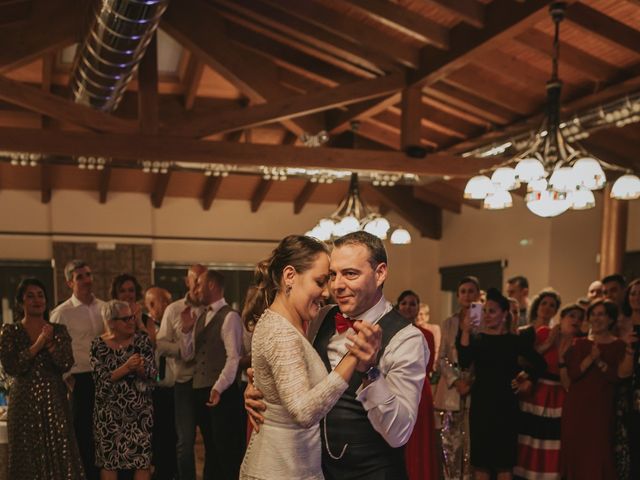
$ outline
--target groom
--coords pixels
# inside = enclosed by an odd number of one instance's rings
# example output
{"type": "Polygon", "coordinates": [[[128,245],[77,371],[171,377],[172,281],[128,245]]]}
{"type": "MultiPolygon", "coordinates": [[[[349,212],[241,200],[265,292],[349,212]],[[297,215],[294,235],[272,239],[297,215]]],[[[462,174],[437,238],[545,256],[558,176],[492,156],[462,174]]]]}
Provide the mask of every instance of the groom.
{"type": "MultiPolygon", "coordinates": [[[[394,310],[383,294],[383,285],[387,277],[387,255],[381,240],[361,230],[344,236],[335,241],[330,264],[330,290],[338,305],[326,307],[309,329],[308,336],[329,372],[335,367],[346,352],[347,335],[355,333],[349,324],[357,320],[379,325],[383,331],[378,364],[365,373],[355,372],[347,390],[321,423],[323,472],[327,480],[359,479],[376,480],[390,479],[399,480],[407,478],[402,446],[408,441],[415,423],[428,359],[430,354],[422,334],[394,310]]],[[[265,409],[260,392],[250,385],[245,392],[245,405],[254,422],[260,423],[263,419],[259,412],[265,409]]]]}

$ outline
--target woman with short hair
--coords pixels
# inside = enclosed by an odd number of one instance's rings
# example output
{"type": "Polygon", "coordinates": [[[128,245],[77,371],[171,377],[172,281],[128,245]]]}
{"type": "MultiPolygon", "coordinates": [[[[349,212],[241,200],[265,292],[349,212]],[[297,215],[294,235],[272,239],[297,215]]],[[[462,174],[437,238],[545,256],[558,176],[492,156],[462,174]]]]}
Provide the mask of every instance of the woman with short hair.
{"type": "Polygon", "coordinates": [[[118,470],[135,470],[134,480],[149,480],[152,448],[151,443],[151,433],[153,425],[153,409],[151,393],[157,373],[154,359],[153,348],[147,334],[136,330],[136,318],[127,302],[112,300],[104,304],[103,311],[106,332],[93,341],[90,355],[95,385],[94,435],[96,444],[96,463],[101,469],[101,480],[116,480],[118,470]]]}

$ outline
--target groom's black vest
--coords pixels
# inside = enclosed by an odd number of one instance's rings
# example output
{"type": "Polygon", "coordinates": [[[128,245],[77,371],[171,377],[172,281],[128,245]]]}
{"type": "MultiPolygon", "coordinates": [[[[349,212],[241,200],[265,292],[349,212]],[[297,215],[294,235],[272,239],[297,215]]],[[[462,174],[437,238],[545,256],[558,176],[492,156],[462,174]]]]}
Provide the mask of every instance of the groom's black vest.
{"type": "MultiPolygon", "coordinates": [[[[406,478],[406,472],[403,448],[392,448],[372,426],[362,405],[356,398],[356,393],[362,382],[364,374],[356,371],[352,377],[348,388],[321,423],[322,444],[323,448],[322,455],[323,470],[327,480],[338,479],[386,479],[401,480],[406,478]],[[327,450],[327,442],[333,456],[340,456],[344,445],[349,444],[341,459],[332,459],[327,450]]],[[[324,363],[328,371],[332,370],[327,353],[327,347],[332,336],[336,333],[334,320],[335,314],[339,311],[337,306],[328,311],[318,331],[313,344],[324,363]]],[[[382,337],[380,359],[389,342],[398,331],[407,326],[409,322],[392,309],[377,322],[382,330],[382,337]]]]}

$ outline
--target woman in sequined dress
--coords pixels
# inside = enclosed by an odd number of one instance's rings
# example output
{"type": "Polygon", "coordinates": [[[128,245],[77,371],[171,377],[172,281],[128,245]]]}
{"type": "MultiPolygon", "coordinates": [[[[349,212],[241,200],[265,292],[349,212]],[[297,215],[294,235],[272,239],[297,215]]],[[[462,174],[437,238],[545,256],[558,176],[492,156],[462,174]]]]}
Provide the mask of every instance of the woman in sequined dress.
{"type": "Polygon", "coordinates": [[[8,415],[9,454],[8,479],[48,480],[85,480],[84,472],[71,422],[70,408],[66,396],[67,390],[61,375],[69,370],[74,362],[71,346],[71,339],[65,326],[48,323],[47,298],[44,285],[36,279],[24,279],[16,290],[16,311],[25,316],[16,323],[4,325],[0,334],[0,360],[5,370],[14,380],[11,388],[8,415]]]}
{"type": "Polygon", "coordinates": [[[96,405],[94,413],[94,433],[96,444],[96,463],[101,469],[101,480],[116,480],[118,470],[135,470],[134,480],[146,480],[150,478],[151,448],[151,434],[153,422],[152,388],[157,374],[152,345],[146,332],[136,331],[136,317],[132,312],[127,302],[113,300],[106,303],[102,310],[105,321],[106,333],[96,338],[91,345],[91,362],[96,389],[96,405]]]}

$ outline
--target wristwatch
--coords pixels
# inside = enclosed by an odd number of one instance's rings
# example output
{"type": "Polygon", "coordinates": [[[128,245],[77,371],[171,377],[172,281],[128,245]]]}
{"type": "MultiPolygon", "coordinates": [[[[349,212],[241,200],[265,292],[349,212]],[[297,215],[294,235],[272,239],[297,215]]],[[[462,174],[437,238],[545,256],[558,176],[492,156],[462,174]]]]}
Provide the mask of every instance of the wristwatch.
{"type": "Polygon", "coordinates": [[[377,366],[371,366],[365,373],[368,383],[371,383],[375,381],[379,378],[381,373],[377,366]]]}

